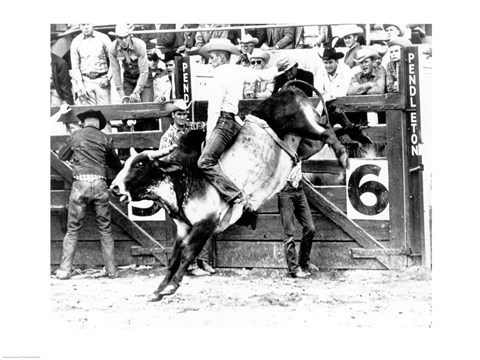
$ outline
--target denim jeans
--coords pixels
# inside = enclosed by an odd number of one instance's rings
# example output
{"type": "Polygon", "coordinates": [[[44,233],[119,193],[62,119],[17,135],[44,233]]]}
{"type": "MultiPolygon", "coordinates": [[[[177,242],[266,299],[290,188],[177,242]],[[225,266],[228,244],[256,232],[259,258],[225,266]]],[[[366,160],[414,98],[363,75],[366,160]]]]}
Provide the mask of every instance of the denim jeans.
{"type": "Polygon", "coordinates": [[[230,144],[242,127],[237,123],[233,117],[225,116],[221,114],[215,127],[206,143],[205,147],[198,161],[198,165],[202,170],[206,177],[219,192],[223,200],[230,202],[240,195],[242,193],[235,184],[228,178],[219,165],[218,160],[224,151],[230,144]]]}
{"type": "Polygon", "coordinates": [[[63,254],[60,269],[70,273],[73,266],[73,261],[79,232],[82,228],[87,210],[87,206],[91,204],[94,210],[96,223],[100,236],[102,251],[106,269],[108,274],[112,274],[116,272],[116,266],[114,258],[114,245],[113,234],[110,222],[110,212],[109,205],[108,188],[105,180],[101,179],[90,181],[85,181],[75,180],[73,183],[69,200],[68,219],[67,232],[63,241],[63,254]]]}
{"type": "Polygon", "coordinates": [[[284,242],[284,253],[289,273],[293,274],[299,270],[299,267],[303,268],[307,267],[310,261],[310,253],[315,232],[315,228],[306,196],[300,183],[296,189],[289,184],[278,194],[278,205],[280,213],[281,222],[283,226],[285,235],[284,242]],[[303,229],[300,244],[297,263],[297,256],[294,239],[294,216],[299,222],[303,229]]]}

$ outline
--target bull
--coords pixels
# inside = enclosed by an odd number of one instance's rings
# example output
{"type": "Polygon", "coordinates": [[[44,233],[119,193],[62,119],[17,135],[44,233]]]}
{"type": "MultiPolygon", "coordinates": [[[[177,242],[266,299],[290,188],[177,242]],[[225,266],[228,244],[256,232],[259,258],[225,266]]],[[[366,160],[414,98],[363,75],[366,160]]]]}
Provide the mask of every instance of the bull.
{"type": "MultiPolygon", "coordinates": [[[[187,270],[188,265],[199,253],[209,238],[217,236],[239,220],[240,216],[232,210],[232,206],[223,201],[215,187],[207,181],[196,164],[201,152],[201,146],[206,134],[198,130],[192,130],[181,136],[177,148],[170,153],[160,158],[150,159],[147,152],[137,153],[132,151],[123,168],[111,184],[111,189],[114,194],[135,201],[147,199],[159,203],[169,214],[177,226],[177,238],[174,244],[171,260],[164,278],[148,300],[157,301],[176,292],[187,270]]],[[[245,119],[245,123],[234,142],[221,156],[220,162],[224,171],[245,194],[251,210],[257,210],[269,199],[276,194],[286,185],[288,176],[296,161],[306,159],[321,149],[325,143],[332,147],[341,165],[347,168],[348,158],[345,149],[330,126],[324,127],[319,125],[323,120],[302,91],[294,87],[287,87],[260,103],[245,119]]]]}

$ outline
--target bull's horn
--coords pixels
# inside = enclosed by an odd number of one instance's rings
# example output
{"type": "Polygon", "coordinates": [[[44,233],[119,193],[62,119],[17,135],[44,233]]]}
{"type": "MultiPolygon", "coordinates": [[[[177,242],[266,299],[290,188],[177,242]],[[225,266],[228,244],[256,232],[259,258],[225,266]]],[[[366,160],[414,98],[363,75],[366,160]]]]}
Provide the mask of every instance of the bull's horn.
{"type": "Polygon", "coordinates": [[[132,146],[130,149],[130,156],[134,156],[138,154],[136,151],[132,146]]]}
{"type": "Polygon", "coordinates": [[[297,83],[305,85],[309,87],[319,96],[320,100],[322,103],[325,110],[325,113],[328,125],[330,123],[329,120],[329,116],[327,111],[326,110],[326,105],[323,97],[319,91],[318,89],[317,89],[312,85],[302,80],[289,80],[291,81],[287,81],[282,87],[282,89],[287,87],[293,84],[297,83]]]}

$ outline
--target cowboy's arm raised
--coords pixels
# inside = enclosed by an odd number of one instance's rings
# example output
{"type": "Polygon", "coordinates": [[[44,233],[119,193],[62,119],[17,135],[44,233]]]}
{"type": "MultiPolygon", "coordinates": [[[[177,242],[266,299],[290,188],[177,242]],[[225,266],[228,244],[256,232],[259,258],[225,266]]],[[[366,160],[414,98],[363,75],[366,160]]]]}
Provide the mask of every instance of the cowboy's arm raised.
{"type": "Polygon", "coordinates": [[[155,150],[145,150],[144,153],[148,156],[150,160],[152,160],[156,158],[162,157],[172,152],[177,146],[177,144],[172,144],[172,145],[166,148],[155,150]]]}

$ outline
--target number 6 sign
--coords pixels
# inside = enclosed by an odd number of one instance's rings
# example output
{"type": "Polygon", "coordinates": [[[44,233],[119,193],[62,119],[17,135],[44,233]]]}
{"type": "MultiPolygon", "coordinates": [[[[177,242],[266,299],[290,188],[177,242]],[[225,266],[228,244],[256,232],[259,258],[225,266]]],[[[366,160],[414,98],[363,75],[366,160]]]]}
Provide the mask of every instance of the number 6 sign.
{"type": "Polygon", "coordinates": [[[350,159],[350,167],[347,171],[346,175],[347,207],[347,217],[353,219],[382,220],[389,220],[389,215],[388,168],[388,164],[387,160],[364,159],[350,159]]]}

